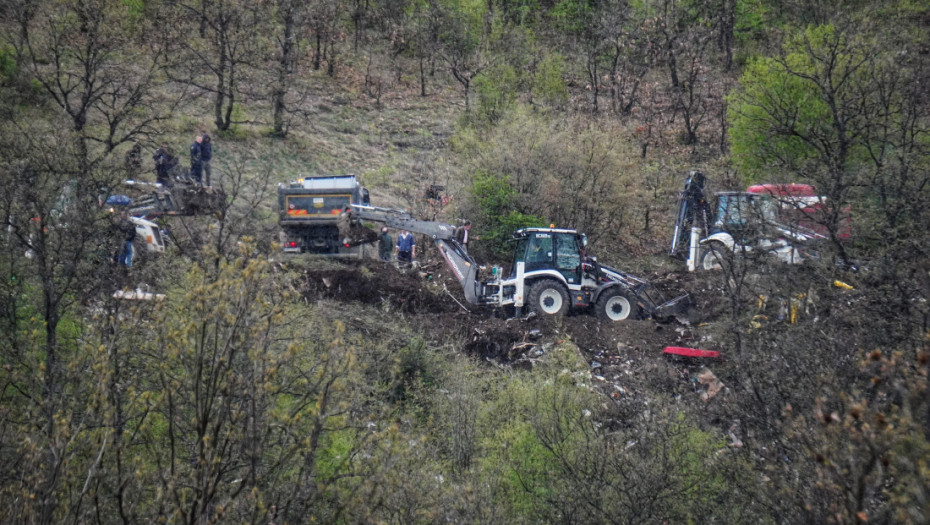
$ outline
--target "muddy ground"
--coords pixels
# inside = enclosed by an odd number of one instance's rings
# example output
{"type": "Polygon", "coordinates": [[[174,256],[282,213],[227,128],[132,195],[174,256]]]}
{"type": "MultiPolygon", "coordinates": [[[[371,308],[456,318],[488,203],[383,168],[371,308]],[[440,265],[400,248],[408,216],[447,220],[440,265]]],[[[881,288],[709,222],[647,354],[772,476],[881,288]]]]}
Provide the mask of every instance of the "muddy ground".
{"type": "Polygon", "coordinates": [[[610,323],[598,321],[592,312],[576,311],[561,319],[542,318],[534,316],[514,317],[513,311],[476,307],[465,303],[459,283],[437,267],[402,271],[392,264],[366,260],[348,261],[319,270],[308,264],[303,272],[301,292],[310,302],[320,299],[357,302],[408,315],[429,341],[461,341],[464,352],[494,365],[528,369],[557,344],[568,340],[577,346],[590,366],[592,381],[615,399],[629,397],[642,388],[644,376],[663,382],[668,391],[700,393],[701,386],[695,384],[694,375],[705,366],[716,364],[667,356],[662,353],[666,346],[702,347],[700,329],[695,327],[703,320],[697,312],[704,312],[715,299],[712,290],[703,290],[693,274],[685,272],[656,276],[652,280],[669,298],[676,294],[689,293],[696,304],[689,316],[663,320],[641,319],[610,323]]]}

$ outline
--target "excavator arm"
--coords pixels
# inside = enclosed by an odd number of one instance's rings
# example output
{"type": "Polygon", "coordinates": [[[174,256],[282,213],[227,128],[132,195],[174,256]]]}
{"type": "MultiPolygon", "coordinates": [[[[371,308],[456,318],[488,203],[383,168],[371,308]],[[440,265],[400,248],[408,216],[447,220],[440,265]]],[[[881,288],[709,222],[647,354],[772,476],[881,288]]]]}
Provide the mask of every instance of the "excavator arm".
{"type": "Polygon", "coordinates": [[[128,206],[127,211],[131,216],[151,219],[160,216],[171,215],[182,216],[207,215],[224,212],[226,205],[226,194],[218,188],[179,183],[171,187],[139,183],[133,183],[137,190],[142,193],[136,197],[132,198],[132,203],[128,206]]]}
{"type": "Polygon", "coordinates": [[[710,222],[709,215],[710,211],[707,204],[704,191],[705,181],[704,175],[698,171],[693,171],[686,181],[684,190],[680,194],[677,214],[672,236],[672,240],[669,255],[674,256],[686,254],[688,248],[690,232],[693,226],[701,227],[705,234],[710,222]]]}
{"type": "Polygon", "coordinates": [[[463,289],[466,300],[472,304],[480,304],[480,284],[477,279],[478,265],[455,238],[455,227],[451,224],[435,221],[427,221],[416,219],[406,211],[354,204],[347,207],[343,214],[344,225],[339,228],[346,236],[344,241],[346,245],[354,245],[372,241],[372,236],[364,232],[369,230],[360,224],[365,221],[378,222],[391,228],[428,236],[434,243],[445,261],[456,277],[463,289]]]}
{"type": "Polygon", "coordinates": [[[344,217],[349,223],[356,224],[363,221],[369,221],[381,223],[391,228],[408,231],[414,233],[426,235],[433,239],[454,240],[455,227],[449,224],[435,221],[425,221],[414,218],[409,212],[394,209],[352,204],[347,207],[344,213],[344,217]]]}

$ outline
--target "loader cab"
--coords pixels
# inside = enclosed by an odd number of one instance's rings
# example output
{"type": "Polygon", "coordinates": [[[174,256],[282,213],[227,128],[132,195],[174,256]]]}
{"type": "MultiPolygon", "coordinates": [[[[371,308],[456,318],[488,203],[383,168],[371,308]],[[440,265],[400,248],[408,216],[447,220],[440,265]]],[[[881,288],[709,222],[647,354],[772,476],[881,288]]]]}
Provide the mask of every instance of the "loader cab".
{"type": "Polygon", "coordinates": [[[580,283],[581,273],[582,252],[586,241],[585,236],[573,230],[565,230],[549,228],[528,228],[517,231],[514,235],[516,243],[511,268],[511,278],[516,276],[517,263],[524,262],[525,273],[544,270],[557,270],[570,285],[580,283]]]}

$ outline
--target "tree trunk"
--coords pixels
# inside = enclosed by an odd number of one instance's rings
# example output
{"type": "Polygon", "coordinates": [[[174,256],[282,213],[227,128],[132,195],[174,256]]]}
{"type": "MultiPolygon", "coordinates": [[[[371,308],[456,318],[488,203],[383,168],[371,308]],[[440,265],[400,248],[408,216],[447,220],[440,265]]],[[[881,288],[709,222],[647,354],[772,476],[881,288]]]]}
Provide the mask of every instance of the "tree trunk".
{"type": "Polygon", "coordinates": [[[426,64],[425,57],[421,56],[419,61],[420,83],[420,93],[421,97],[427,97],[426,86],[426,64]]]}
{"type": "Polygon", "coordinates": [[[220,43],[220,56],[216,74],[217,78],[216,93],[214,105],[215,123],[218,129],[222,131],[228,129],[228,123],[223,120],[223,109],[225,101],[226,89],[226,74],[228,58],[226,53],[225,40],[220,43]]]}
{"type": "Polygon", "coordinates": [[[733,48],[735,25],[735,20],[736,0],[723,0],[723,11],[721,15],[720,31],[719,36],[718,45],[724,56],[724,70],[728,71],[732,68],[733,54],[733,48]]]}
{"type": "Polygon", "coordinates": [[[294,38],[294,13],[290,11],[285,14],[283,21],[283,37],[277,82],[272,95],[274,135],[283,138],[286,134],[284,127],[285,97],[288,90],[290,77],[293,73],[293,66],[295,49],[294,38]]]}

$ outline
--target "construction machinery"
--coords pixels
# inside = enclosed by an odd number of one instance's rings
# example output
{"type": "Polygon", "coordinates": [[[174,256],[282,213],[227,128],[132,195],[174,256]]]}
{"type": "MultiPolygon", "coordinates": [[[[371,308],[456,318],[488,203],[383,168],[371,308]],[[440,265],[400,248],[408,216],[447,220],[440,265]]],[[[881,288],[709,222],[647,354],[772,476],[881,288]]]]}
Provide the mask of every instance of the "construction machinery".
{"type": "Polygon", "coordinates": [[[164,236],[157,224],[149,220],[137,217],[129,217],[129,221],[133,224],[136,232],[136,243],[141,244],[145,251],[152,253],[161,253],[165,252],[165,243],[164,236]]]}
{"type": "MultiPolygon", "coordinates": [[[[379,222],[389,227],[424,235],[430,238],[462,287],[466,301],[470,304],[500,308],[512,306],[519,317],[524,307],[541,316],[553,317],[563,315],[570,309],[593,310],[599,318],[610,321],[620,321],[643,316],[668,317],[683,311],[691,303],[688,294],[667,301],[656,287],[643,279],[599,263],[585,254],[587,240],[584,234],[571,229],[547,228],[523,228],[513,233],[514,248],[509,273],[505,276],[503,266],[480,267],[455,238],[455,228],[450,224],[416,219],[404,211],[351,204],[346,210],[345,220],[359,224],[363,221],[379,222]]],[[[351,243],[365,241],[346,239],[351,243]]]]}
{"type": "Polygon", "coordinates": [[[342,221],[341,215],[348,205],[369,205],[369,191],[362,186],[353,174],[302,178],[278,185],[278,209],[283,251],[291,253],[311,253],[329,255],[364,255],[364,243],[358,242],[357,236],[367,236],[365,243],[377,240],[377,235],[364,229],[359,229],[342,221]],[[349,237],[356,238],[356,242],[347,242],[349,237]]]}
{"type": "Polygon", "coordinates": [[[133,181],[127,181],[123,184],[136,194],[126,208],[130,216],[151,219],[163,216],[183,216],[206,215],[221,213],[226,207],[226,194],[218,188],[191,183],[178,182],[171,186],[133,181]]]}
{"type": "Polygon", "coordinates": [[[709,201],[705,195],[705,177],[696,171],[690,174],[681,193],[670,251],[670,255],[687,257],[689,269],[701,268],[706,270],[719,269],[735,256],[753,253],[764,253],[789,264],[797,264],[816,255],[816,243],[826,237],[796,221],[786,220],[789,203],[784,197],[787,190],[777,193],[775,184],[752,187],[755,191],[735,191],[715,192],[709,201]]]}
{"type": "Polygon", "coordinates": [[[165,251],[165,234],[153,220],[167,216],[188,216],[220,214],[226,209],[226,195],[222,190],[180,180],[169,186],[131,180],[126,180],[121,187],[130,195],[119,194],[109,195],[104,204],[114,211],[118,209],[126,213],[130,222],[134,225],[137,235],[137,243],[143,243],[144,251],[160,253],[165,251]]]}

